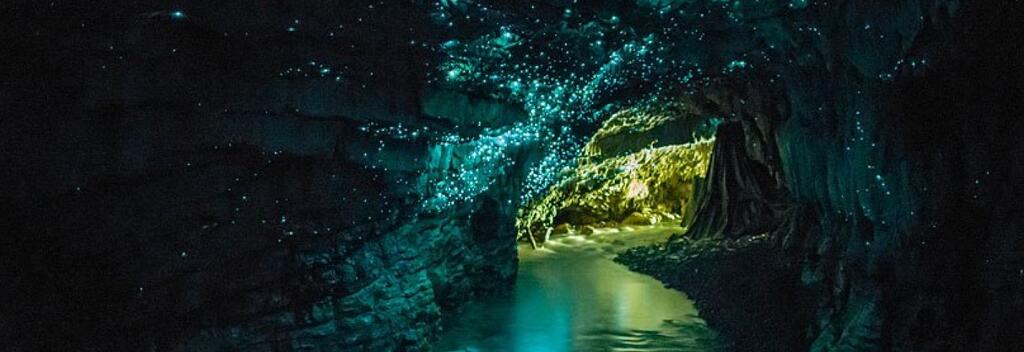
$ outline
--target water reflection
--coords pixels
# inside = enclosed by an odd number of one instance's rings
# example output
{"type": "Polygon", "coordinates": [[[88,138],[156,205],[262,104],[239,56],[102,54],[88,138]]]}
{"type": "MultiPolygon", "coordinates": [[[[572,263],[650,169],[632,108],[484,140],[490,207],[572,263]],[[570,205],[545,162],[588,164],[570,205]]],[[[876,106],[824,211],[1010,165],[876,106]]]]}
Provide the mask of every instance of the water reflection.
{"type": "Polygon", "coordinates": [[[627,247],[663,238],[672,229],[646,228],[622,232],[602,233],[588,237],[570,236],[551,241],[544,249],[533,251],[528,247],[520,248],[520,270],[514,292],[506,296],[488,298],[467,304],[461,313],[447,320],[445,333],[434,349],[440,351],[527,351],[531,352],[584,351],[712,351],[721,350],[719,341],[698,316],[692,302],[683,294],[666,288],[652,278],[629,271],[611,260],[615,253],[627,247]]]}

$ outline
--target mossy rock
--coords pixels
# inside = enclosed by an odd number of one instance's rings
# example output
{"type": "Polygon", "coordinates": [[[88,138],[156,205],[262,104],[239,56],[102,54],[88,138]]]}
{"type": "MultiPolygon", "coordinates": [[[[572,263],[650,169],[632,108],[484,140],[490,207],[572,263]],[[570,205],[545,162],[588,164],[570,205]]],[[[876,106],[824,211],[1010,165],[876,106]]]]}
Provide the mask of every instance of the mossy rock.
{"type": "Polygon", "coordinates": [[[656,215],[637,213],[636,212],[631,214],[621,221],[623,225],[652,225],[657,223],[659,219],[656,215]]]}

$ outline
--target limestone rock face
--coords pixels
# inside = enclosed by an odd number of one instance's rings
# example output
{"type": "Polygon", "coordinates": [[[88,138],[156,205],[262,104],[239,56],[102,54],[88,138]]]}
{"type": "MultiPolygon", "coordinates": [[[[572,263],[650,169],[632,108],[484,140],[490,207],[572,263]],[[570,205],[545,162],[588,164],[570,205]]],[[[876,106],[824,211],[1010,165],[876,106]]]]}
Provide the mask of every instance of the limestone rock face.
{"type": "Polygon", "coordinates": [[[577,166],[569,171],[566,178],[554,186],[543,197],[520,210],[517,220],[517,229],[520,237],[533,235],[536,241],[543,241],[547,229],[562,224],[577,226],[651,225],[663,221],[678,221],[688,213],[695,185],[705,172],[714,142],[708,139],[696,139],[690,127],[678,131],[681,121],[686,121],[684,126],[697,126],[702,118],[684,107],[660,114],[645,113],[640,109],[624,111],[616,114],[598,131],[585,148],[577,166]],[[668,144],[674,140],[690,141],[683,144],[668,144]]]}
{"type": "Polygon", "coordinates": [[[650,148],[673,145],[684,144],[711,137],[700,126],[708,124],[708,120],[692,102],[678,101],[651,106],[637,107],[621,111],[611,115],[591,138],[582,151],[584,163],[596,163],[605,159],[625,156],[650,148]]]}

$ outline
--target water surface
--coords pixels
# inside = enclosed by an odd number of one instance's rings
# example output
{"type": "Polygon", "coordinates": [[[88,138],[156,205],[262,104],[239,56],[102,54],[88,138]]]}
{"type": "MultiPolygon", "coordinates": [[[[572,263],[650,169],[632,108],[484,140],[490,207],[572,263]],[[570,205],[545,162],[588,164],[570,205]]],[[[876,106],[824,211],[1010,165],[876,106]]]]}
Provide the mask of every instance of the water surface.
{"type": "Polygon", "coordinates": [[[587,237],[574,235],[553,239],[542,249],[534,251],[527,245],[520,248],[520,267],[514,291],[503,297],[490,297],[468,303],[460,313],[446,319],[445,332],[434,348],[438,351],[527,351],[531,352],[564,351],[719,351],[721,345],[716,336],[698,316],[692,301],[680,292],[666,288],[653,278],[632,272],[611,260],[617,252],[629,247],[662,239],[679,228],[649,227],[616,231],[607,230],[587,237]]]}

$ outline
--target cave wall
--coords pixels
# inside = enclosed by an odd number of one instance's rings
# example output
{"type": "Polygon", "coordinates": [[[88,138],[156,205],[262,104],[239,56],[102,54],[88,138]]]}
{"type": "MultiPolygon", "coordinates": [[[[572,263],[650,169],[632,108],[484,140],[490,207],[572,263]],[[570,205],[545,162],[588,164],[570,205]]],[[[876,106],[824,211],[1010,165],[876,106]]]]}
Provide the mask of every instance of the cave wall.
{"type": "Polygon", "coordinates": [[[729,117],[721,126],[702,201],[690,231],[665,247],[635,250],[619,259],[637,270],[648,272],[693,295],[710,322],[736,338],[739,349],[836,351],[869,350],[932,351],[1014,351],[1024,330],[1018,321],[1022,313],[1020,231],[1021,208],[1015,200],[1021,195],[1022,148],[1016,140],[1024,130],[1019,118],[1021,91],[1020,5],[1007,2],[904,1],[900,2],[837,2],[809,7],[803,18],[769,19],[757,25],[767,29],[760,39],[784,52],[758,76],[713,82],[695,94],[704,106],[729,117]],[[754,259],[774,268],[767,281],[733,272],[737,282],[723,283],[721,265],[740,266],[754,259]],[[757,314],[731,303],[755,301],[768,306],[757,314]],[[791,302],[788,309],[772,310],[772,302],[791,302]],[[763,330],[742,320],[759,320],[763,330]],[[772,339],[781,331],[791,338],[772,339]]]}
{"type": "Polygon", "coordinates": [[[790,243],[799,247],[803,283],[818,297],[816,321],[811,327],[811,350],[1002,350],[1018,345],[1023,328],[1015,322],[1022,312],[1019,242],[1021,210],[1012,199],[1020,196],[1021,148],[1015,137],[1024,131],[1020,122],[1020,45],[1013,40],[1021,36],[1019,26],[1011,25],[1021,18],[1019,5],[967,1],[958,9],[954,4],[907,2],[871,8],[849,3],[844,18],[848,26],[867,22],[876,33],[849,29],[830,46],[843,54],[824,61],[831,71],[814,73],[833,79],[812,81],[809,73],[786,73],[790,115],[777,131],[781,165],[785,172],[786,186],[796,203],[814,208],[819,228],[790,243]],[[889,77],[883,63],[892,58],[904,58],[889,77]],[[955,9],[952,19],[943,18],[955,9]]]}
{"type": "Polygon", "coordinates": [[[0,242],[0,270],[5,282],[0,291],[0,341],[11,351],[63,350],[102,351],[207,350],[285,351],[290,350],[425,350],[440,327],[440,317],[471,297],[510,286],[517,269],[511,200],[524,172],[511,167],[497,182],[501,186],[441,213],[422,212],[417,203],[422,194],[415,180],[421,171],[438,168],[428,156],[432,139],[475,115],[490,116],[512,108],[461,100],[445,105],[460,116],[423,116],[423,101],[428,95],[424,66],[432,56],[408,43],[428,35],[416,9],[402,6],[340,6],[316,3],[186,4],[182,18],[173,17],[171,8],[119,1],[97,4],[11,2],[0,6],[15,21],[2,36],[12,55],[4,54],[2,207],[4,235],[0,242]],[[338,30],[337,23],[358,23],[357,18],[376,18],[374,11],[388,11],[393,30],[382,30],[379,22],[338,30]],[[404,128],[431,132],[420,135],[386,136],[375,131],[404,128]]]}
{"type": "Polygon", "coordinates": [[[345,161],[318,156],[274,155],[246,145],[189,155],[195,166],[180,170],[163,170],[86,184],[83,189],[39,204],[23,201],[10,203],[4,211],[21,219],[7,222],[19,242],[10,244],[7,260],[17,259],[5,295],[12,304],[5,309],[5,339],[14,350],[34,350],[78,346],[85,350],[289,350],[307,348],[354,350],[426,349],[430,337],[438,332],[440,315],[473,295],[506,287],[515,273],[515,252],[511,224],[479,224],[469,212],[475,211],[486,217],[508,216],[492,199],[463,209],[467,213],[449,217],[390,214],[380,220],[381,209],[395,205],[380,202],[380,194],[392,191],[378,180],[382,174],[345,161]]]}

